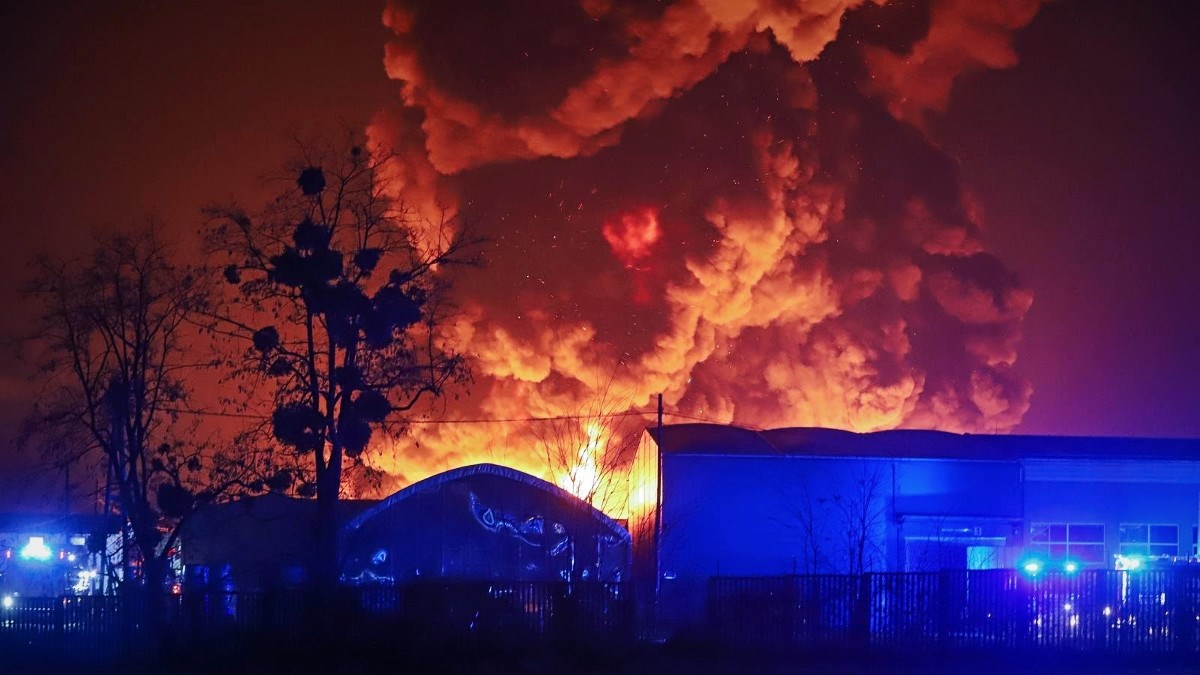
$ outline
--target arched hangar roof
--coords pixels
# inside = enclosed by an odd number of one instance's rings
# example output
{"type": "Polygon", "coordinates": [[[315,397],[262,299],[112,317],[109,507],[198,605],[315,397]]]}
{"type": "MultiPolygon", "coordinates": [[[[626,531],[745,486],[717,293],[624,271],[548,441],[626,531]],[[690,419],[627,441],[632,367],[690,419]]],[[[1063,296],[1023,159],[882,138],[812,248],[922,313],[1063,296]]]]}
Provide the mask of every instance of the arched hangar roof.
{"type": "Polygon", "coordinates": [[[416,495],[438,491],[443,485],[481,475],[496,476],[517,482],[549,494],[578,509],[583,510],[626,543],[632,541],[629,532],[616,521],[573,494],[553,484],[529,474],[511,468],[488,463],[482,463],[449,470],[417,482],[393,494],[351,520],[343,528],[348,533],[356,531],[378,514],[416,495]]]}

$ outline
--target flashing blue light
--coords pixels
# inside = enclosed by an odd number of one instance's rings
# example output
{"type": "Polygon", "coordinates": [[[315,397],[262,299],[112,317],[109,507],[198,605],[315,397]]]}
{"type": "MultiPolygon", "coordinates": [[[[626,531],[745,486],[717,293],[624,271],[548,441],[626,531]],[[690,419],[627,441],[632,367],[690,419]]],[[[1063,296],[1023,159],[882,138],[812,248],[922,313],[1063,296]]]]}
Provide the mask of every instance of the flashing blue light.
{"type": "Polygon", "coordinates": [[[43,536],[31,536],[27,544],[20,551],[19,556],[24,559],[29,559],[41,561],[46,561],[50,559],[52,555],[52,550],[45,544],[43,536]]]}
{"type": "Polygon", "coordinates": [[[1041,560],[1037,559],[1028,559],[1021,564],[1020,568],[1028,577],[1035,577],[1043,571],[1043,564],[1041,560]]]}
{"type": "Polygon", "coordinates": [[[1062,565],[1063,572],[1067,574],[1074,574],[1078,572],[1081,568],[1080,564],[1073,560],[1065,560],[1062,565]]]}
{"type": "Polygon", "coordinates": [[[13,596],[9,595],[4,595],[2,601],[2,605],[4,609],[11,609],[14,604],[14,600],[13,596]]]}

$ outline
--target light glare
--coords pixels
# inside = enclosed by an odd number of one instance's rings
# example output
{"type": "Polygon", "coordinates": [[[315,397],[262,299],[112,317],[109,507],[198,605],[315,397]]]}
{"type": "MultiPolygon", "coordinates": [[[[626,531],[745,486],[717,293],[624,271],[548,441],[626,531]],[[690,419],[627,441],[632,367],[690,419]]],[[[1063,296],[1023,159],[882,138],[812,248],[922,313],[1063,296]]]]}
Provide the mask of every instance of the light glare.
{"type": "Polygon", "coordinates": [[[52,555],[51,549],[46,545],[42,536],[31,536],[28,542],[21,550],[19,556],[24,559],[31,559],[41,561],[49,560],[52,555]]]}

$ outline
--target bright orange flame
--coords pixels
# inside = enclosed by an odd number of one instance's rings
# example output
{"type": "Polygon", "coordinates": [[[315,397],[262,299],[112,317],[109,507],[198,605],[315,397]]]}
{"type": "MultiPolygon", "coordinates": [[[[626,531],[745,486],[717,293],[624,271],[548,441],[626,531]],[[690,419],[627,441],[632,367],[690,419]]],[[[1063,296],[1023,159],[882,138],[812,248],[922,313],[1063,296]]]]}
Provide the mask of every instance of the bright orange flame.
{"type": "Polygon", "coordinates": [[[643,259],[649,256],[652,247],[662,236],[657,210],[647,207],[621,215],[616,222],[605,222],[602,227],[602,233],[615,255],[626,267],[633,268],[643,259]]]}
{"type": "Polygon", "coordinates": [[[584,501],[592,502],[599,486],[601,477],[597,459],[598,452],[603,448],[607,435],[607,430],[600,424],[590,421],[586,426],[587,439],[579,448],[577,462],[567,472],[564,482],[561,486],[584,501]]]}
{"type": "Polygon", "coordinates": [[[556,448],[545,449],[546,440],[523,424],[447,425],[446,436],[435,438],[440,442],[454,445],[455,453],[438,453],[425,457],[407,452],[408,445],[398,443],[370,454],[366,459],[370,466],[390,474],[402,475],[404,479],[378,491],[363,490],[355,495],[362,498],[382,498],[392,491],[450,469],[477,463],[492,463],[508,467],[547,480],[613,518],[627,518],[629,496],[628,465],[612,459],[614,430],[599,421],[579,421],[572,445],[563,446],[561,456],[556,448]]]}

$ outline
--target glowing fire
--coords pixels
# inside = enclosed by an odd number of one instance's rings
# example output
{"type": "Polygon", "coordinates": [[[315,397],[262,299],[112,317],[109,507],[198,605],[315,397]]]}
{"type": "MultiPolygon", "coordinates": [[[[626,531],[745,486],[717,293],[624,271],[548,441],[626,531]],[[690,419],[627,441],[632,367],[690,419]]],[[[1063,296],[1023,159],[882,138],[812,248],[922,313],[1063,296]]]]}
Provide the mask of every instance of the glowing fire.
{"type": "Polygon", "coordinates": [[[597,457],[605,442],[607,433],[603,426],[594,422],[589,422],[586,426],[587,439],[579,449],[576,463],[567,472],[561,486],[584,501],[592,502],[599,486],[601,477],[597,457]]]}
{"type": "Polygon", "coordinates": [[[644,259],[648,257],[654,244],[660,240],[662,234],[656,210],[651,208],[642,208],[621,215],[616,222],[605,222],[602,227],[602,234],[612,249],[614,254],[626,267],[634,268],[644,259]]]}
{"type": "Polygon", "coordinates": [[[662,238],[662,230],[657,209],[643,206],[623,213],[614,220],[608,220],[603,223],[601,233],[615,256],[630,273],[633,282],[632,299],[635,304],[647,306],[662,292],[652,288],[659,271],[652,264],[652,254],[662,238]]]}

